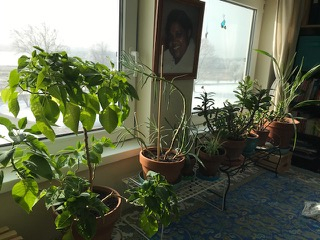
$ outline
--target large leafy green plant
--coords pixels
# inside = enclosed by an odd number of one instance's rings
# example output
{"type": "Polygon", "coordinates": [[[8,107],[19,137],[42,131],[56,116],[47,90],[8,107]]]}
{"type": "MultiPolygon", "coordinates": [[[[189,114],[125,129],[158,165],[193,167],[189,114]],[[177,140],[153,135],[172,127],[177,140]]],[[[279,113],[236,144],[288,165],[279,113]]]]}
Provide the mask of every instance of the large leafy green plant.
{"type": "MultiPolygon", "coordinates": [[[[107,212],[108,208],[96,201],[97,195],[92,191],[95,169],[100,162],[104,147],[113,147],[111,140],[107,138],[97,139],[88,139],[88,132],[92,129],[97,118],[105,130],[109,133],[113,132],[129,115],[129,101],[138,97],[134,88],[128,81],[125,73],[106,66],[102,64],[89,61],[85,61],[78,57],[71,57],[65,52],[49,53],[35,46],[35,50],[28,56],[24,55],[19,58],[17,68],[11,71],[7,86],[1,93],[3,102],[8,104],[10,112],[17,118],[20,110],[18,98],[20,94],[30,94],[30,108],[35,120],[35,124],[28,124],[27,118],[21,118],[16,126],[9,118],[0,117],[0,124],[6,127],[8,131],[8,136],[1,136],[11,144],[11,149],[0,152],[0,164],[4,167],[11,166],[18,176],[19,180],[12,189],[13,198],[25,211],[30,212],[35,204],[45,195],[47,208],[54,206],[59,209],[60,214],[56,219],[56,228],[61,229],[70,229],[75,219],[82,219],[76,222],[76,227],[81,235],[86,239],[91,239],[96,229],[94,218],[107,212]],[[44,136],[53,142],[56,137],[55,127],[60,116],[62,117],[64,125],[76,134],[83,132],[84,140],[55,154],[51,154],[45,144],[38,139],[36,135],[44,136]],[[40,176],[54,183],[49,188],[40,190],[37,180],[40,176]],[[86,180],[76,176],[80,163],[87,166],[88,176],[86,180]],[[72,207],[71,202],[77,206],[77,211],[72,207]]],[[[2,184],[4,174],[1,170],[0,179],[2,184]]]]}
{"type": "Polygon", "coordinates": [[[217,132],[221,133],[223,137],[232,140],[238,140],[245,139],[248,133],[253,126],[255,114],[261,109],[265,109],[269,107],[271,98],[267,89],[264,89],[255,87],[255,81],[248,76],[246,76],[243,80],[239,82],[237,88],[234,92],[237,99],[236,103],[232,103],[227,100],[224,103],[224,107],[220,108],[216,108],[214,105],[214,93],[208,93],[204,91],[198,98],[203,102],[194,108],[197,112],[199,116],[203,116],[205,120],[204,124],[207,128],[211,136],[215,136],[217,132]]]}
{"type": "MultiPolygon", "coordinates": [[[[157,118],[155,121],[149,118],[147,125],[150,130],[149,141],[155,143],[157,151],[156,155],[149,151],[146,142],[147,137],[139,130],[140,124],[137,122],[135,129],[127,129],[127,134],[135,138],[141,146],[141,149],[148,151],[155,161],[160,161],[160,155],[163,155],[162,160],[166,161],[168,155],[174,149],[176,150],[173,159],[181,156],[181,154],[185,154],[185,150],[189,148],[190,150],[190,142],[186,141],[187,132],[186,130],[188,127],[186,113],[186,100],[183,93],[174,82],[175,79],[169,80],[161,76],[156,75],[147,65],[135,59],[130,55],[124,52],[121,57],[122,66],[126,67],[128,74],[136,74],[141,81],[143,87],[147,82],[152,81],[155,85],[155,95],[157,98],[157,118]],[[177,94],[180,98],[182,102],[182,108],[176,125],[169,124],[173,129],[165,129],[162,124],[163,118],[164,101],[163,97],[167,92],[170,97],[173,94],[177,94]],[[164,140],[167,136],[168,132],[172,133],[171,139],[168,143],[164,140]],[[184,140],[180,141],[182,134],[184,140]],[[167,146],[165,152],[163,146],[167,146]]],[[[126,134],[119,136],[120,141],[126,139],[126,134]]],[[[169,100],[166,104],[170,103],[170,98],[169,100]]]]}
{"type": "MultiPolygon", "coordinates": [[[[271,54],[267,52],[262,50],[256,49],[257,52],[270,58],[274,64],[278,81],[278,93],[279,98],[277,102],[274,102],[274,109],[272,113],[272,120],[284,122],[286,117],[293,118],[290,109],[294,108],[296,103],[295,102],[296,97],[300,95],[299,89],[302,83],[307,80],[320,70],[320,64],[313,67],[307,71],[303,71],[303,59],[300,65],[294,66],[295,54],[286,64],[280,65],[279,61],[271,54]]],[[[302,106],[304,102],[300,102],[300,106],[302,106]]],[[[312,104],[312,101],[306,101],[312,104]]],[[[313,104],[317,104],[316,100],[313,104]]]]}
{"type": "MultiPolygon", "coordinates": [[[[147,175],[147,179],[142,182],[141,186],[129,189],[125,192],[130,193],[128,201],[136,205],[143,207],[142,212],[140,218],[140,225],[149,237],[153,236],[154,234],[158,232],[160,225],[162,228],[168,226],[172,221],[176,220],[179,216],[178,200],[172,185],[168,183],[164,177],[158,173],[151,171],[149,171],[147,175]]],[[[161,231],[161,240],[163,236],[161,231]]]]}

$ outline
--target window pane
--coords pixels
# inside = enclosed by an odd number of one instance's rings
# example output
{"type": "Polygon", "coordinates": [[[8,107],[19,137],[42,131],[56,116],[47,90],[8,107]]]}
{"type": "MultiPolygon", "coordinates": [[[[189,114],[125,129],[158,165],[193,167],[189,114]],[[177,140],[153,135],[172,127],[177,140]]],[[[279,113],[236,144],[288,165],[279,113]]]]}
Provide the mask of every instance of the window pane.
{"type": "MultiPolygon", "coordinates": [[[[30,54],[33,49],[36,44],[48,52],[66,50],[70,56],[77,56],[86,60],[97,61],[110,66],[110,60],[118,67],[119,37],[119,0],[93,0],[89,2],[86,0],[57,0],[53,1],[33,0],[1,0],[0,6],[0,91],[5,87],[8,78],[9,72],[17,66],[17,61],[20,56],[24,54],[30,54]]],[[[19,97],[20,108],[21,107],[19,118],[27,116],[29,121],[32,120],[29,105],[29,98],[25,93],[19,97]]],[[[7,107],[0,98],[0,116],[7,115],[13,116],[8,111],[7,107]]],[[[58,121],[57,132],[63,134],[69,131],[63,126],[62,119],[58,121]]],[[[5,132],[0,128],[1,133],[5,132]]]]}
{"type": "Polygon", "coordinates": [[[255,10],[219,0],[206,0],[206,5],[203,24],[201,45],[200,50],[198,72],[198,78],[195,80],[192,106],[194,107],[201,104],[200,100],[194,99],[204,91],[215,93],[215,107],[222,107],[224,100],[235,101],[233,90],[236,88],[238,82],[249,72],[248,65],[250,52],[252,24],[254,18],[255,10]]]}

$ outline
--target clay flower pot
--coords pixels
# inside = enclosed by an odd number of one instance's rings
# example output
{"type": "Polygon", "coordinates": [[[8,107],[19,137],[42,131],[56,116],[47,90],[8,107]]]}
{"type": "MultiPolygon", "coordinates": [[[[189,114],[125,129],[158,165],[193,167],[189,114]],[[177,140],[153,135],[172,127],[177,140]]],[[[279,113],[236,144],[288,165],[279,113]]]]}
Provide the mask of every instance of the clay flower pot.
{"type": "MultiPolygon", "coordinates": [[[[154,160],[148,157],[147,154],[148,151],[144,150],[142,150],[141,152],[140,150],[139,160],[143,170],[144,178],[146,178],[146,174],[151,170],[155,172],[159,173],[164,176],[169,183],[173,184],[179,182],[181,175],[181,171],[184,166],[185,160],[185,156],[179,156],[175,159],[171,161],[167,161],[161,160],[160,161],[154,160]]],[[[149,151],[151,151],[155,153],[156,153],[156,148],[150,148],[149,151]]],[[[174,155],[174,152],[171,154],[174,155]]]]}

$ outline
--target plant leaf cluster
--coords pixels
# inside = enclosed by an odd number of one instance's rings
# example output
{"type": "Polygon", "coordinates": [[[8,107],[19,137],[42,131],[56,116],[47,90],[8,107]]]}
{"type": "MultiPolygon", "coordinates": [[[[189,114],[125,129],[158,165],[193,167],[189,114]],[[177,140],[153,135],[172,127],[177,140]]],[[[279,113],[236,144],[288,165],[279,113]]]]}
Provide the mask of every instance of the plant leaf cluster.
{"type": "MultiPolygon", "coordinates": [[[[92,238],[96,227],[92,217],[87,217],[87,211],[103,216],[108,209],[101,204],[92,189],[96,166],[101,162],[101,155],[106,147],[113,147],[111,140],[105,137],[100,139],[88,138],[88,131],[92,130],[97,119],[104,129],[109,133],[113,132],[128,117],[130,109],[129,100],[138,99],[137,90],[128,82],[126,73],[114,69],[102,64],[83,60],[78,57],[71,57],[65,52],[46,52],[37,46],[30,56],[22,55],[18,61],[18,67],[10,72],[7,86],[1,93],[2,101],[8,104],[9,110],[16,118],[20,111],[19,94],[29,94],[31,111],[35,119],[35,123],[28,123],[27,118],[20,119],[17,126],[8,118],[0,117],[0,124],[6,127],[8,131],[8,136],[2,136],[11,146],[10,150],[0,152],[0,163],[2,167],[12,167],[19,177],[19,182],[12,188],[12,197],[25,211],[30,212],[34,206],[42,197],[46,196],[46,205],[49,207],[59,203],[61,212],[56,221],[57,229],[72,228],[70,222],[77,221],[77,230],[86,239],[92,238]],[[75,134],[83,132],[84,140],[71,147],[64,148],[56,154],[50,154],[45,144],[39,140],[39,136],[44,136],[53,142],[56,137],[55,128],[60,117],[63,119],[63,124],[75,134]],[[88,181],[76,176],[80,164],[86,165],[88,173],[88,181]],[[38,182],[39,177],[50,181],[51,187],[40,190],[38,182]]],[[[0,188],[5,174],[0,170],[0,188]]]]}
{"type": "MultiPolygon", "coordinates": [[[[141,81],[143,87],[148,81],[152,81],[155,87],[155,97],[158,96],[157,111],[158,116],[156,121],[149,120],[147,126],[150,130],[150,134],[148,137],[151,142],[156,144],[157,148],[157,156],[155,156],[155,160],[160,160],[160,156],[164,152],[164,160],[166,157],[173,149],[177,150],[174,159],[182,154],[181,150],[186,147],[181,147],[177,148],[178,136],[184,131],[186,119],[186,100],[184,95],[182,91],[176,86],[174,82],[175,78],[171,80],[167,80],[161,76],[157,76],[149,67],[133,58],[132,56],[124,52],[121,56],[121,61],[122,65],[127,69],[128,74],[135,74],[141,81]],[[178,94],[182,101],[182,110],[176,125],[174,129],[170,129],[172,136],[168,142],[169,143],[164,142],[167,135],[168,129],[166,129],[161,126],[161,122],[163,114],[163,108],[161,98],[160,96],[165,95],[166,91],[170,96],[173,94],[178,94]],[[164,150],[164,146],[166,146],[168,150],[164,150]]],[[[146,136],[138,129],[140,125],[137,123],[135,128],[131,129],[126,129],[128,135],[133,137],[137,140],[140,145],[142,149],[146,149],[150,154],[152,154],[147,148],[146,140],[146,136]]],[[[120,138],[121,141],[127,137],[123,133],[120,138]]],[[[167,100],[167,104],[171,103],[167,100]]],[[[184,143],[188,144],[187,142],[184,143]]]]}
{"type": "Polygon", "coordinates": [[[179,217],[178,201],[172,185],[168,183],[164,177],[158,173],[152,172],[154,171],[149,171],[147,175],[147,179],[143,181],[142,185],[138,187],[126,190],[126,192],[131,194],[128,201],[136,205],[143,207],[140,219],[140,224],[142,228],[146,233],[150,237],[157,233],[161,225],[164,227],[168,226],[171,222],[179,217]]]}
{"type": "MultiPolygon", "coordinates": [[[[300,95],[299,88],[303,82],[311,78],[314,74],[318,73],[320,69],[320,65],[316,65],[307,71],[303,71],[303,58],[300,65],[294,66],[294,62],[296,54],[286,63],[281,66],[279,62],[272,54],[262,50],[256,49],[257,52],[270,58],[274,64],[276,71],[280,91],[278,92],[279,96],[279,100],[274,106],[275,108],[271,115],[273,121],[285,121],[285,117],[293,118],[292,114],[290,113],[290,109],[295,108],[296,103],[295,102],[296,97],[300,95]]],[[[306,101],[306,104],[317,104],[317,101],[313,102],[306,101]]],[[[300,107],[304,105],[304,103],[300,101],[299,105],[300,107]]]]}
{"type": "Polygon", "coordinates": [[[237,140],[245,139],[250,130],[253,126],[256,113],[262,109],[269,109],[271,97],[268,90],[255,87],[255,81],[250,78],[250,76],[246,76],[243,80],[239,82],[237,87],[234,93],[237,100],[234,104],[226,100],[222,108],[216,108],[214,105],[214,93],[208,93],[205,91],[197,98],[201,100],[201,105],[196,106],[194,109],[198,114],[199,116],[203,116],[205,120],[204,124],[212,137],[216,136],[218,132],[223,135],[220,137],[224,139],[237,140]]]}

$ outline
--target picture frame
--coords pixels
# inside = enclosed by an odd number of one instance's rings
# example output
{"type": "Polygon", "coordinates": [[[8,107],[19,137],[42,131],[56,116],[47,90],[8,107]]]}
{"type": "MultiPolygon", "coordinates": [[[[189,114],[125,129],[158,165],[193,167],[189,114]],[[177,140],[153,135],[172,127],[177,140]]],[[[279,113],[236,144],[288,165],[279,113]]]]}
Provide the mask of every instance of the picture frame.
{"type": "Polygon", "coordinates": [[[195,79],[197,75],[198,62],[201,39],[202,27],[205,3],[198,0],[157,0],[155,16],[155,30],[154,41],[153,70],[156,74],[170,80],[174,78],[179,79],[195,79]]]}

